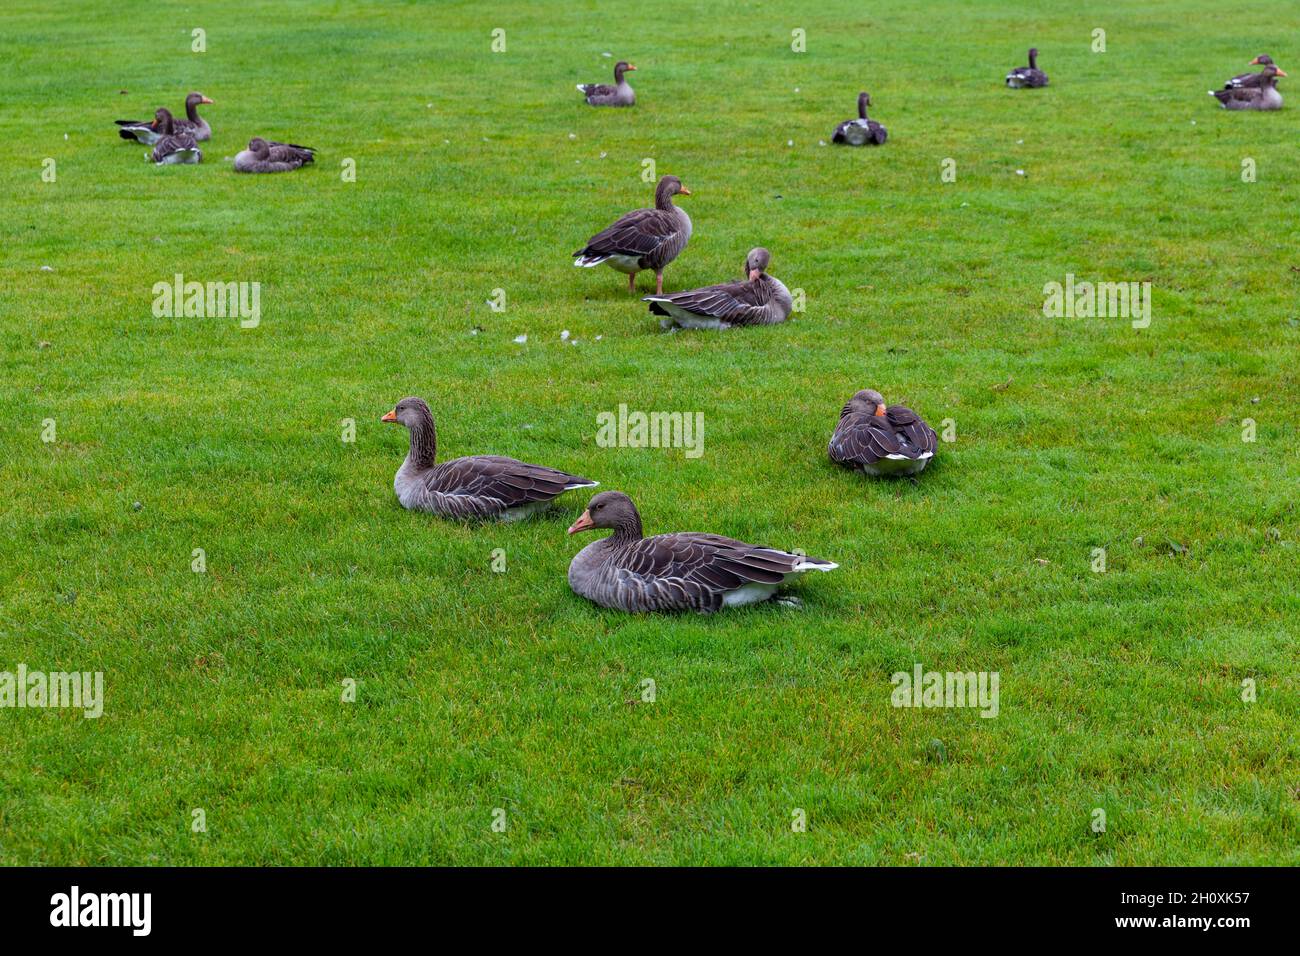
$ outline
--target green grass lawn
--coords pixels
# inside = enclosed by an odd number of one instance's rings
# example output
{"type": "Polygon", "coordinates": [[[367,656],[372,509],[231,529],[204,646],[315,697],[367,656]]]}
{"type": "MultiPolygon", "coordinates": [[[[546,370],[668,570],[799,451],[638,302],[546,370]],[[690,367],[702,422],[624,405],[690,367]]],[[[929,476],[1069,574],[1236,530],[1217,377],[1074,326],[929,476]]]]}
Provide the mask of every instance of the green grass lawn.
{"type": "Polygon", "coordinates": [[[1300,70],[1270,7],[1240,7],[1226,20],[1209,0],[1150,0],[1075,13],[1076,4],[720,3],[593,4],[61,3],[10,0],[0,14],[3,392],[0,527],[0,669],[103,671],[107,702],[98,721],[62,710],[0,709],[0,862],[11,864],[1294,864],[1300,862],[1297,511],[1300,262],[1290,243],[1299,191],[1300,79],[1281,113],[1227,114],[1205,95],[1262,51],[1300,70]],[[648,531],[707,530],[838,560],[840,569],[800,581],[803,610],[766,605],[704,616],[631,617],[585,603],[567,588],[567,562],[590,538],[564,535],[587,496],[570,493],[553,515],[520,524],[463,526],[402,510],[392,491],[407,436],[377,419],[404,395],[425,396],[439,421],[440,455],[502,453],[588,475],[635,498],[648,531]],[[771,249],[773,274],[807,294],[807,310],[776,328],[665,335],[615,271],[574,269],[569,254],[620,213],[651,202],[643,159],[687,183],[695,236],[665,277],[669,291],[735,278],[752,245],[771,249]],[[866,386],[956,429],[920,482],[871,482],[832,466],[824,449],[842,403],[866,386]],[[199,167],[153,168],[111,123],[179,107],[189,89],[208,94],[214,135],[199,167]],[[596,415],[619,407],[704,413],[705,453],[597,446],[596,415]],[[1153,321],[1043,317],[1043,285],[1070,274],[1092,281],[1150,281],[1153,321]],[[193,281],[260,282],[262,322],[153,316],[153,285],[178,273],[193,281]],[[1001,711],[893,708],[891,673],[926,670],[998,672],[1001,711]],[[228,161],[254,134],[317,147],[317,165],[284,176],[238,177],[228,161]],[[891,139],[877,151],[821,146],[864,88],[891,139]],[[587,109],[573,84],[607,80],[616,58],[636,63],[634,110],[587,109]],[[1052,86],[1018,93],[1001,82],[1034,43],[1052,86]]]}

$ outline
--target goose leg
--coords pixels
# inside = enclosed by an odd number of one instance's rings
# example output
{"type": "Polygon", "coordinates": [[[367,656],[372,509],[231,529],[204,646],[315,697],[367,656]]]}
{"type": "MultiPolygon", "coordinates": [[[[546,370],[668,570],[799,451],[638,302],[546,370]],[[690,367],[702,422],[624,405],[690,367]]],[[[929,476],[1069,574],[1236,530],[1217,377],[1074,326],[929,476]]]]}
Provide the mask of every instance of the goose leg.
{"type": "Polygon", "coordinates": [[[663,274],[662,270],[656,270],[656,295],[663,295],[663,274]]]}
{"type": "Polygon", "coordinates": [[[636,273],[629,273],[629,292],[635,295],[635,285],[636,273]]]}

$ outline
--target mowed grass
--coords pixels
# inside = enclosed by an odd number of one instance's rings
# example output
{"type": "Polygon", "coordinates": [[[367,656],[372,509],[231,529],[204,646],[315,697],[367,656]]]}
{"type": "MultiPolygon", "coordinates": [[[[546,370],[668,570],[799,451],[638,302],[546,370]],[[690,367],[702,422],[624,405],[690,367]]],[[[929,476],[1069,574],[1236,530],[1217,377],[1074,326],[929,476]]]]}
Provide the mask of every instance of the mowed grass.
{"type": "Polygon", "coordinates": [[[0,560],[0,669],[104,671],[105,715],[0,709],[0,861],[11,864],[1290,864],[1299,863],[1296,490],[1300,263],[1288,241],[1299,192],[1300,98],[1277,114],[1226,114],[1204,94],[1263,51],[1293,65],[1271,8],[1240,8],[1226,21],[1208,0],[1114,4],[1082,14],[1066,1],[1022,6],[713,3],[596,4],[10,3],[0,16],[4,84],[0,560]],[[587,499],[571,493],[553,516],[517,525],[460,526],[400,509],[391,488],[407,437],[377,418],[407,394],[425,396],[439,421],[440,455],[503,453],[588,475],[635,498],[649,532],[705,529],[838,560],[839,570],[799,582],[803,611],[767,605],[710,616],[635,617],[599,609],[570,593],[564,574],[582,540],[563,533],[587,499]],[[670,291],[735,277],[750,246],[770,248],[773,274],[807,294],[807,310],[779,328],[665,335],[612,270],[574,270],[568,254],[620,213],[650,203],[643,159],[685,180],[696,234],[665,280],[670,291]],[[824,446],[845,399],[870,386],[957,433],[919,482],[870,482],[831,466],[824,446]],[[215,99],[201,167],[156,169],[117,137],[111,120],[179,106],[190,89],[215,99]],[[596,415],[619,407],[705,414],[705,453],[596,446],[596,415]],[[892,708],[890,674],[924,668],[1000,673],[1000,711],[892,708]],[[188,280],[261,282],[262,322],[153,316],[154,282],[188,280]],[[1153,320],[1044,318],[1044,283],[1150,280],[1153,320]],[[317,147],[316,167],[278,177],[237,177],[227,161],[255,134],[317,147]],[[891,138],[879,151],[822,147],[863,88],[891,138]],[[638,64],[634,110],[588,110],[572,85],[606,79],[618,57],[638,64]],[[1019,93],[1001,83],[1034,43],[1052,87],[1019,93]],[[791,52],[791,29],[807,30],[807,53],[791,52]],[[192,28],[206,29],[207,52],[190,52],[192,28]]]}

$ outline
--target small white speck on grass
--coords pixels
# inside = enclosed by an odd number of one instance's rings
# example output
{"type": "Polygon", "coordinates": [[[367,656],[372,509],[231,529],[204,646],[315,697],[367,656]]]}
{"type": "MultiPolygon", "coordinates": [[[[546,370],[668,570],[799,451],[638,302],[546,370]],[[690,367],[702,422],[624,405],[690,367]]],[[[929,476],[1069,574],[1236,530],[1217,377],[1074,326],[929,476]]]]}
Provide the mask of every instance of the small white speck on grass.
{"type": "Polygon", "coordinates": [[[797,87],[793,89],[795,93],[799,93],[800,92],[800,88],[797,87]]]}
{"type": "Polygon", "coordinates": [[[1019,145],[1024,143],[1024,140],[1022,139],[1018,140],[1017,141],[1018,146],[1019,145]]]}
{"type": "Polygon", "coordinates": [[[599,341],[603,339],[603,335],[599,335],[595,336],[595,341],[599,341]]]}
{"type": "Polygon", "coordinates": [[[788,148],[793,146],[793,140],[789,140],[788,139],[787,144],[788,148]]]}
{"type": "Polygon", "coordinates": [[[513,339],[513,342],[517,344],[525,344],[528,338],[526,334],[521,334],[513,339]]]}
{"type": "Polygon", "coordinates": [[[567,341],[570,337],[570,331],[566,329],[561,331],[560,335],[561,341],[567,341]]]}
{"type": "Polygon", "coordinates": [[[828,144],[823,140],[819,140],[819,146],[825,147],[828,144]]]}
{"type": "Polygon", "coordinates": [[[67,141],[69,139],[69,135],[65,133],[64,136],[65,141],[67,141]]]}
{"type": "Polygon", "coordinates": [[[602,52],[601,56],[604,58],[612,58],[612,54],[609,52],[602,52]]]}
{"type": "Polygon", "coordinates": [[[434,105],[431,103],[427,103],[426,106],[427,109],[431,109],[434,105]]]}
{"type": "Polygon", "coordinates": [[[448,139],[444,139],[444,145],[448,145],[450,144],[450,140],[448,139]]]}
{"type": "Polygon", "coordinates": [[[472,328],[469,332],[469,334],[474,336],[478,335],[480,330],[477,328],[472,328]]]}
{"type": "Polygon", "coordinates": [[[576,140],[577,136],[575,135],[577,134],[572,132],[568,134],[568,138],[571,140],[576,140]]]}
{"type": "Polygon", "coordinates": [[[962,202],[960,207],[964,208],[969,206],[969,202],[962,202]]]}
{"type": "Polygon", "coordinates": [[[607,153],[603,151],[599,154],[599,158],[603,159],[607,157],[607,153]]]}
{"type": "Polygon", "coordinates": [[[1191,125],[1197,125],[1197,121],[1193,120],[1191,121],[1191,125]]]}
{"type": "Polygon", "coordinates": [[[42,265],[39,271],[50,272],[54,271],[52,266],[47,265],[42,265]]]}
{"type": "Polygon", "coordinates": [[[38,349],[43,350],[51,347],[51,342],[42,340],[38,344],[38,349]]]}
{"type": "Polygon", "coordinates": [[[1021,176],[1025,176],[1025,171],[1022,169],[1017,169],[1016,171],[1016,175],[1021,176]]]}

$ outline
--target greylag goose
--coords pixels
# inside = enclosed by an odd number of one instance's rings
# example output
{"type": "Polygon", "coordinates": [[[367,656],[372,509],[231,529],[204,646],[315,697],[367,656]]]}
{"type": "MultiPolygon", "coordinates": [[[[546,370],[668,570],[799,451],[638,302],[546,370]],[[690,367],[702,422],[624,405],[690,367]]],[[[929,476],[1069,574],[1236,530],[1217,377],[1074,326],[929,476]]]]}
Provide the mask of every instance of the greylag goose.
{"type": "Polygon", "coordinates": [[[572,560],[567,577],[574,592],[602,606],[630,612],[691,610],[710,613],[724,607],[757,603],[774,597],[780,583],[807,570],[830,571],[837,567],[836,563],[749,544],[719,535],[700,533],[671,533],[644,538],[640,517],[631,499],[621,492],[609,491],[595,495],[579,519],[568,530],[569,534],[596,528],[611,528],[614,533],[583,548],[572,560]]]}
{"type": "Polygon", "coordinates": [[[655,190],[655,208],[637,210],[627,213],[610,226],[592,237],[582,249],[574,253],[576,266],[589,268],[604,263],[629,275],[629,291],[634,293],[637,272],[650,268],[656,273],[656,294],[663,294],[663,270],[686,246],[692,231],[690,216],[671,202],[673,195],[692,195],[676,176],[666,175],[661,178],[655,190]]]}
{"type": "Polygon", "coordinates": [[[899,475],[913,475],[923,470],[934,455],[937,445],[937,435],[913,410],[901,405],[887,406],[879,392],[870,389],[857,392],[844,407],[829,444],[829,456],[835,462],[874,476],[899,475]]]}
{"type": "Polygon", "coordinates": [[[601,84],[577,84],[577,90],[583,93],[587,103],[592,106],[629,107],[635,104],[635,92],[625,79],[625,73],[638,69],[625,61],[619,61],[614,68],[615,85],[601,84]]]}
{"type": "Polygon", "coordinates": [[[1231,110],[1276,110],[1281,108],[1283,100],[1276,86],[1277,78],[1287,76],[1286,72],[1271,64],[1265,66],[1259,75],[1263,78],[1261,85],[1254,87],[1248,86],[1209,91],[1210,95],[1216,98],[1222,107],[1231,110]]]}
{"type": "MultiPolygon", "coordinates": [[[[1263,73],[1245,73],[1234,76],[1224,84],[1224,89],[1239,88],[1256,88],[1264,85],[1265,77],[1263,73]]],[[[1274,65],[1272,58],[1266,54],[1261,54],[1250,61],[1250,65],[1256,65],[1265,66],[1274,65]]]]}
{"type": "Polygon", "coordinates": [[[162,135],[147,158],[157,165],[186,164],[198,164],[203,156],[192,134],[176,132],[173,116],[164,108],[159,108],[155,120],[158,129],[162,131],[162,135]]]}
{"type": "MultiPolygon", "coordinates": [[[[210,126],[197,112],[197,105],[214,103],[200,92],[191,92],[185,100],[187,120],[173,120],[176,134],[187,133],[193,136],[196,142],[207,141],[211,136],[210,126]]],[[[120,137],[127,140],[134,140],[146,145],[154,145],[164,135],[155,118],[152,122],[117,120],[120,137]]]]}
{"type": "Polygon", "coordinates": [[[405,425],[409,432],[409,452],[394,478],[395,492],[402,507],[457,519],[496,518],[509,521],[525,517],[549,506],[554,498],[571,489],[597,486],[598,482],[543,466],[526,463],[509,457],[491,455],[464,457],[435,464],[436,434],[434,419],[426,402],[418,397],[407,397],[398,402],[394,409],[382,416],[381,421],[405,425]]]}
{"type": "Polygon", "coordinates": [[[1007,86],[1011,88],[1039,88],[1047,86],[1049,82],[1048,77],[1045,73],[1037,68],[1036,61],[1038,53],[1037,48],[1030,48],[1028,52],[1029,65],[1024,67],[1017,67],[1007,74],[1005,81],[1007,86]]]}
{"type": "Polygon", "coordinates": [[[294,170],[305,164],[314,162],[314,150],[309,147],[304,147],[293,144],[284,144],[255,137],[249,141],[248,148],[238,153],[234,160],[234,168],[236,172],[257,173],[274,173],[294,170]]]}
{"type": "Polygon", "coordinates": [[[858,119],[847,120],[839,124],[833,132],[832,143],[856,146],[869,145],[883,145],[887,138],[887,130],[877,122],[867,117],[867,107],[871,105],[870,95],[864,91],[859,94],[858,103],[858,119]]]}
{"type": "Polygon", "coordinates": [[[668,317],[660,323],[665,328],[727,329],[733,326],[775,324],[787,320],[792,310],[792,297],[785,285],[765,272],[770,260],[770,252],[760,246],[750,251],[746,259],[744,273],[748,279],[676,293],[644,297],[652,314],[668,317]]]}

